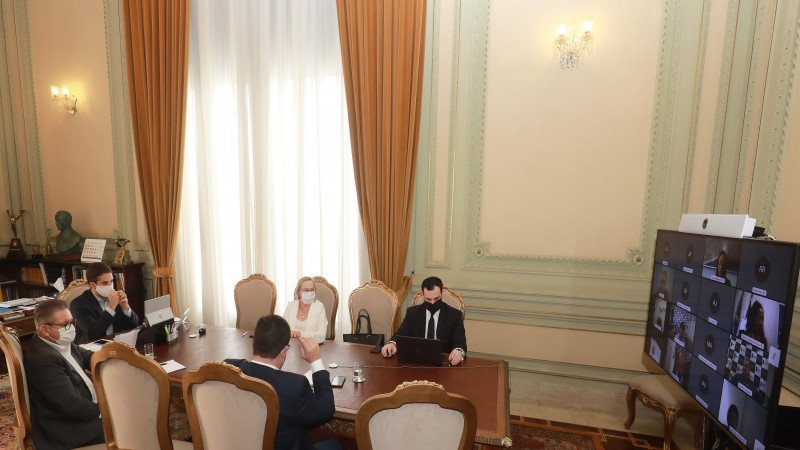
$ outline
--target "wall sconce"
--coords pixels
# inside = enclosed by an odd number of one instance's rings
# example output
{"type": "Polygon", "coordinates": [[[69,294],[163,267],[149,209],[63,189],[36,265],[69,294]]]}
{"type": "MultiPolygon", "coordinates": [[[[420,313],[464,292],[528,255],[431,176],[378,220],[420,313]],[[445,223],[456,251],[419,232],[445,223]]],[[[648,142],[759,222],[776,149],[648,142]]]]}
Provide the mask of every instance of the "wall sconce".
{"type": "Polygon", "coordinates": [[[52,99],[57,102],[63,102],[63,105],[67,111],[71,115],[75,115],[77,111],[76,102],[77,104],[77,99],[70,91],[67,87],[63,87],[51,86],[52,99]]]}
{"type": "Polygon", "coordinates": [[[557,28],[557,36],[554,43],[554,56],[558,58],[561,68],[564,69],[576,68],[580,57],[593,53],[593,42],[594,36],[592,31],[593,23],[591,17],[586,17],[581,21],[580,34],[575,23],[570,30],[565,22],[561,22],[557,28]]]}

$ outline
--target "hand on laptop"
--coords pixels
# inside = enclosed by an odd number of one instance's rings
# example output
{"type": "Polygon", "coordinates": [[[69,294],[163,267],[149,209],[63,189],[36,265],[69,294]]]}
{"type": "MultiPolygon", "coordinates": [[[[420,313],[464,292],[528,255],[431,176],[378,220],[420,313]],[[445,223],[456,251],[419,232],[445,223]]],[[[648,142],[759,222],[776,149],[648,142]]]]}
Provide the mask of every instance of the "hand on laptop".
{"type": "Polygon", "coordinates": [[[463,360],[462,354],[460,350],[458,349],[453,349],[450,354],[448,358],[451,366],[454,366],[460,364],[463,360]]]}
{"type": "Polygon", "coordinates": [[[390,341],[390,342],[383,346],[381,350],[381,354],[385,357],[389,357],[393,356],[396,352],[397,350],[396,345],[395,343],[390,341]]]}

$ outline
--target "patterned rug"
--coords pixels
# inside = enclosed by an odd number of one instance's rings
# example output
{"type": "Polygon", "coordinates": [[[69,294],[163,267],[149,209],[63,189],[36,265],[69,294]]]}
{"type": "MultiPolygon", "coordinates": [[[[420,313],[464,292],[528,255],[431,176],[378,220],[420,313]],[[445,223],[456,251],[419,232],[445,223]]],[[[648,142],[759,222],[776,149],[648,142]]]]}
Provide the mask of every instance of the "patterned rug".
{"type": "MultiPolygon", "coordinates": [[[[551,450],[660,450],[663,446],[663,439],[631,433],[523,417],[511,416],[512,449],[551,450]]],[[[8,375],[0,375],[0,449],[10,448],[13,438],[12,423],[15,414],[8,375]]],[[[185,413],[171,406],[170,417],[170,433],[173,439],[188,440],[190,436],[188,424],[185,413]]],[[[337,440],[345,450],[356,449],[355,440],[352,436],[335,435],[318,428],[312,431],[312,440],[325,438],[337,440]]],[[[673,443],[673,449],[678,448],[673,443]]]]}
{"type": "Polygon", "coordinates": [[[7,375],[0,375],[0,449],[4,449],[11,448],[11,444],[14,442],[14,438],[12,426],[15,414],[13,399],[11,392],[10,381],[7,375]]]}

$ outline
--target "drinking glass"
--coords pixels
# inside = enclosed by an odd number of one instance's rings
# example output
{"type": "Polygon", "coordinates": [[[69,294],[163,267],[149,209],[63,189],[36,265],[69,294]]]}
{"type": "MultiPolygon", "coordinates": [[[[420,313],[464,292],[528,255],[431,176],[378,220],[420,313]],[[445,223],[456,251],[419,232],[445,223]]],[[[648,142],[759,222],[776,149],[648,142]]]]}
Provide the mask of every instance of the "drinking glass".
{"type": "Polygon", "coordinates": [[[147,343],[145,344],[144,345],[144,354],[146,357],[154,360],[155,358],[154,351],[154,347],[153,343],[147,343]]]}
{"type": "Polygon", "coordinates": [[[354,377],[352,381],[356,383],[360,383],[366,381],[366,380],[363,376],[363,363],[361,362],[354,362],[353,365],[354,373],[354,377]]]}

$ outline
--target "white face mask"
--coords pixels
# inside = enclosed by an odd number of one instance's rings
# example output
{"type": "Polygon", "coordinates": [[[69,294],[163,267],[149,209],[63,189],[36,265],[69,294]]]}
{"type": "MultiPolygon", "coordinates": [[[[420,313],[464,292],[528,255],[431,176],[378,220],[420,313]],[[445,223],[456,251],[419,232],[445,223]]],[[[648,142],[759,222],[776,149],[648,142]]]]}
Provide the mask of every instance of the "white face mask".
{"type": "Polygon", "coordinates": [[[96,285],[95,289],[96,289],[97,294],[105,298],[109,298],[108,297],[113,290],[113,285],[104,286],[96,285]]]}
{"type": "Polygon", "coordinates": [[[75,338],[76,334],[76,326],[71,326],[69,331],[65,331],[63,328],[58,330],[60,335],[59,339],[55,342],[60,345],[67,346],[71,345],[75,338]]]}
{"type": "Polygon", "coordinates": [[[315,292],[302,292],[301,295],[302,302],[307,305],[312,303],[315,299],[315,292]]]}

